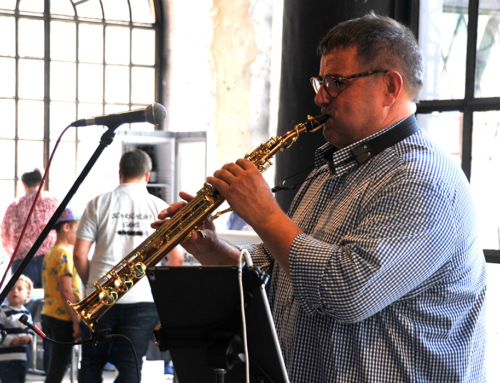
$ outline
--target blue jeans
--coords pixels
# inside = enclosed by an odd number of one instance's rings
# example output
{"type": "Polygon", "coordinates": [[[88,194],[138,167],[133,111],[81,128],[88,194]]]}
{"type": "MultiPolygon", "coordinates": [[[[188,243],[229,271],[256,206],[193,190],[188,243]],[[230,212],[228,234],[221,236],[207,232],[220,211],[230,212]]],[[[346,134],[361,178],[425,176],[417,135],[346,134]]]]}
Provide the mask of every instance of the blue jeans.
{"type": "Polygon", "coordinates": [[[14,360],[10,361],[0,361],[0,379],[2,382],[15,383],[24,383],[26,375],[26,361],[14,360]]]}
{"type": "MultiPolygon", "coordinates": [[[[45,254],[40,256],[33,257],[26,267],[22,273],[31,279],[33,283],[33,288],[42,288],[42,276],[41,278],[42,270],[42,266],[45,254]]],[[[13,274],[17,269],[23,260],[24,259],[15,260],[12,264],[11,270],[13,274]]]]}
{"type": "MultiPolygon", "coordinates": [[[[101,317],[95,326],[97,332],[104,329],[110,329],[109,334],[121,334],[128,338],[132,343],[136,353],[140,372],[142,368],[142,358],[146,353],[149,341],[155,327],[159,321],[157,312],[154,303],[137,303],[135,304],[115,304],[101,317]]],[[[78,383],[101,383],[103,368],[108,361],[115,365],[119,373],[114,383],[137,383],[137,373],[134,354],[130,344],[124,339],[116,338],[112,340],[100,342],[95,346],[89,343],[82,344],[82,353],[81,366],[78,376],[78,383]]],[[[82,338],[87,339],[91,337],[91,331],[85,324],[81,322],[82,338]]]]}

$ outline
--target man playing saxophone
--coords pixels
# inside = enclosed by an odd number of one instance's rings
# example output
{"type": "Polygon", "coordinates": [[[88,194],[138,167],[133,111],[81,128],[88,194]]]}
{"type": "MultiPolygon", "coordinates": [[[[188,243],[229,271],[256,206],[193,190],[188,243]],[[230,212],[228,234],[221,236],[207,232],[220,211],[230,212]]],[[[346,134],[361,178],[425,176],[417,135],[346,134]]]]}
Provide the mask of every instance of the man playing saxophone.
{"type": "MultiPolygon", "coordinates": [[[[316,93],[315,102],[328,117],[323,131],[328,143],[316,151],[316,167],[302,186],[287,214],[280,209],[262,175],[250,161],[243,159],[225,165],[206,180],[221,193],[236,213],[258,233],[264,244],[246,246],[255,264],[271,276],[267,291],[286,366],[292,382],[485,382],[484,347],[485,335],[485,262],[477,237],[477,220],[467,180],[459,167],[431,142],[427,134],[418,127],[414,114],[423,76],[423,58],[410,30],[391,19],[370,14],[335,26],[320,43],[321,60],[318,77],[310,79],[316,93]],[[376,154],[368,150],[381,137],[394,139],[394,132],[411,131],[376,154]]],[[[228,265],[237,263],[241,249],[219,239],[212,222],[206,221],[182,246],[204,265],[228,265]]],[[[178,202],[162,212],[158,217],[165,220],[175,215],[186,203],[178,202]]],[[[191,195],[180,193],[183,200],[190,201],[191,195]]]]}

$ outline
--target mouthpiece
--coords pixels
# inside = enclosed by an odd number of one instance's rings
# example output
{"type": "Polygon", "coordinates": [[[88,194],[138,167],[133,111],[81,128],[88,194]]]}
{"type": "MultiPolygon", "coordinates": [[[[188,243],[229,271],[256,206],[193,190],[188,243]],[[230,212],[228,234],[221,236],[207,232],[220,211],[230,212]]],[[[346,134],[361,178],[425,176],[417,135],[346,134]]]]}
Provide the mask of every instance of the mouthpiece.
{"type": "Polygon", "coordinates": [[[326,122],[329,117],[328,115],[322,115],[314,117],[308,116],[308,121],[304,123],[307,132],[313,132],[317,130],[326,122]]]}

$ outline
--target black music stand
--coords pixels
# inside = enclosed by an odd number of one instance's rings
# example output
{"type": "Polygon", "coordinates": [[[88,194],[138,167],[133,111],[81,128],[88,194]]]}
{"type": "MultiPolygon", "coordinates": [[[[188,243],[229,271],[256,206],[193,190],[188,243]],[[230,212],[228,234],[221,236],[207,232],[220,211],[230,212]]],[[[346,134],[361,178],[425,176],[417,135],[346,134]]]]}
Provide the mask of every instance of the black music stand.
{"type": "MultiPolygon", "coordinates": [[[[161,351],[169,350],[172,358],[178,383],[198,383],[211,382],[238,383],[245,382],[245,370],[243,345],[240,296],[237,267],[202,266],[172,267],[148,267],[147,274],[161,324],[154,332],[161,351]]],[[[267,277],[256,267],[244,267],[243,272],[243,279],[248,352],[250,363],[250,382],[255,383],[289,383],[264,286],[267,277]]]]}

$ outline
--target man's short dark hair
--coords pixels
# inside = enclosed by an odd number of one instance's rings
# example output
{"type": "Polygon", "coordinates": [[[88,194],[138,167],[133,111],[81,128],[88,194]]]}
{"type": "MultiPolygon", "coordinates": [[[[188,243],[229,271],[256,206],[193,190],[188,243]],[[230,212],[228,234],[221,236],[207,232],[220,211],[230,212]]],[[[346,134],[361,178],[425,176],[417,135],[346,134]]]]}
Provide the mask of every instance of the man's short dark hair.
{"type": "Polygon", "coordinates": [[[147,173],[151,171],[152,165],[151,159],[147,153],[139,149],[135,149],[124,153],[121,158],[119,166],[121,173],[122,177],[126,179],[136,179],[142,177],[147,173]]]}
{"type": "Polygon", "coordinates": [[[40,185],[42,178],[42,177],[41,173],[39,169],[35,169],[34,171],[24,173],[21,178],[22,182],[29,188],[35,187],[40,185]]]}
{"type": "Polygon", "coordinates": [[[413,101],[417,102],[420,91],[423,85],[423,55],[413,34],[409,28],[388,17],[377,15],[372,12],[362,17],[343,22],[332,28],[319,44],[318,51],[322,56],[330,53],[336,48],[346,48],[350,47],[357,48],[357,59],[359,64],[367,66],[366,70],[382,69],[391,70],[397,70],[403,77],[404,85],[413,101]]]}

